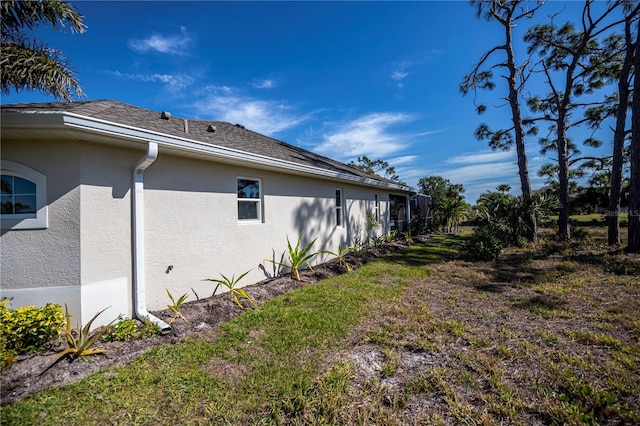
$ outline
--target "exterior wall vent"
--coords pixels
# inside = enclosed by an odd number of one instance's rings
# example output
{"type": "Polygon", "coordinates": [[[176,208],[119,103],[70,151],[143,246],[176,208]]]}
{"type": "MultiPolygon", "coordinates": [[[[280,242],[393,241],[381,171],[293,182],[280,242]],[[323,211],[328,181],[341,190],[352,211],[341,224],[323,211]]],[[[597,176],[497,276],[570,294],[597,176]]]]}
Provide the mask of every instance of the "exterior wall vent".
{"type": "Polygon", "coordinates": [[[171,117],[171,113],[167,111],[162,111],[161,115],[161,119],[164,119],[169,120],[171,117]]]}
{"type": "Polygon", "coordinates": [[[215,133],[217,130],[216,126],[212,125],[209,125],[207,129],[208,132],[215,133]]]}

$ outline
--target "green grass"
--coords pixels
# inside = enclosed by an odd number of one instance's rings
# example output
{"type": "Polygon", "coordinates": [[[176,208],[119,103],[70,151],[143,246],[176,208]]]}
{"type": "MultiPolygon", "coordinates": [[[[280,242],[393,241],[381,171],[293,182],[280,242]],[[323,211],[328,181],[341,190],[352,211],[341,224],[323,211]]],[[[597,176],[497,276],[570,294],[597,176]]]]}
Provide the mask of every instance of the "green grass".
{"type": "Polygon", "coordinates": [[[2,424],[148,424],[161,425],[188,424],[242,425],[267,424],[444,424],[639,424],[640,416],[640,314],[637,308],[640,292],[637,277],[624,272],[638,268],[638,261],[617,252],[609,253],[592,242],[580,249],[546,243],[509,250],[495,262],[471,262],[456,255],[463,251],[465,237],[438,235],[428,241],[366,264],[358,270],[296,290],[272,300],[222,326],[215,340],[195,340],[155,348],[129,365],[100,373],[74,384],[35,395],[1,410],[2,424]],[[611,265],[625,265],[624,271],[611,265]]]}
{"type": "MultiPolygon", "coordinates": [[[[182,422],[221,424],[253,423],[260,421],[277,423],[284,418],[302,415],[319,395],[316,388],[321,383],[344,379],[346,366],[334,366],[328,371],[319,375],[328,354],[345,345],[347,335],[356,324],[371,314],[370,303],[392,303],[402,296],[407,280],[427,276],[428,268],[401,265],[407,259],[399,255],[371,262],[355,272],[303,288],[263,304],[260,310],[249,311],[222,326],[220,337],[214,341],[194,341],[156,348],[133,362],[130,366],[95,375],[78,383],[63,388],[41,393],[16,404],[2,408],[3,424],[82,424],[86,423],[175,424],[178,419],[182,422]],[[241,380],[228,380],[236,375],[226,373],[235,369],[241,380]],[[209,369],[212,358],[218,364],[209,369]]],[[[439,258],[423,247],[416,246],[411,252],[424,265],[439,258]]],[[[438,253],[446,253],[446,243],[437,248],[438,253]]]]}

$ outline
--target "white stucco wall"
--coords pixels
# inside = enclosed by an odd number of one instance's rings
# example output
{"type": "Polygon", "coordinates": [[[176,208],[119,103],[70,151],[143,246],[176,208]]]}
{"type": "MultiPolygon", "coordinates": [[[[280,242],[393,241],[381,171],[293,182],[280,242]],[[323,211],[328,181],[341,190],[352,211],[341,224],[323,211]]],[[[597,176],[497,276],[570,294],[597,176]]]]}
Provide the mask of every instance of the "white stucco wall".
{"type": "MultiPolygon", "coordinates": [[[[145,227],[147,298],[149,309],[161,309],[167,305],[166,288],[176,295],[188,293],[190,301],[195,298],[194,291],[201,297],[210,296],[215,285],[203,279],[218,278],[223,274],[229,277],[251,271],[240,284],[247,285],[263,280],[274,271],[273,264],[263,261],[275,255],[277,261],[286,250],[286,237],[294,244],[302,234],[304,246],[315,238],[314,251],[325,249],[335,250],[338,245],[352,242],[349,227],[359,220],[364,221],[364,202],[354,201],[353,197],[367,199],[366,204],[373,212],[375,190],[340,183],[216,163],[163,155],[161,149],[159,159],[145,171],[145,227]],[[261,179],[263,195],[263,223],[244,223],[237,220],[237,177],[261,179]],[[335,188],[343,189],[345,225],[338,228],[335,223],[335,188]]],[[[312,263],[317,263],[327,257],[319,256],[312,263]]],[[[381,205],[384,213],[386,203],[382,201],[381,205]]]]}
{"type": "MultiPolygon", "coordinates": [[[[158,158],[144,173],[145,188],[144,193],[146,300],[148,310],[165,309],[168,301],[165,288],[177,296],[187,292],[194,301],[193,289],[201,298],[210,296],[215,285],[204,279],[236,275],[252,270],[240,284],[248,285],[265,279],[275,268],[264,259],[281,256],[286,251],[286,236],[294,245],[301,234],[305,245],[317,237],[313,250],[328,249],[334,251],[338,245],[354,243],[358,230],[364,236],[366,211],[375,212],[375,193],[379,195],[382,226],[374,232],[378,235],[388,232],[388,191],[340,182],[315,179],[173,155],[161,148],[158,158]],[[237,177],[262,179],[263,223],[242,223],[237,220],[237,177]],[[335,223],[335,188],[342,189],[345,222],[340,228],[335,223]]],[[[131,191],[133,167],[144,154],[143,144],[137,149],[86,143],[66,143],[12,144],[3,142],[2,157],[30,166],[48,176],[49,228],[45,230],[2,232],[2,293],[16,297],[17,304],[69,303],[72,315],[85,323],[99,310],[111,306],[96,324],[106,323],[121,314],[132,316],[132,290],[131,191]],[[50,291],[40,291],[41,287],[51,287],[50,291]]],[[[328,256],[318,256],[312,263],[322,262],[328,256]]]]}

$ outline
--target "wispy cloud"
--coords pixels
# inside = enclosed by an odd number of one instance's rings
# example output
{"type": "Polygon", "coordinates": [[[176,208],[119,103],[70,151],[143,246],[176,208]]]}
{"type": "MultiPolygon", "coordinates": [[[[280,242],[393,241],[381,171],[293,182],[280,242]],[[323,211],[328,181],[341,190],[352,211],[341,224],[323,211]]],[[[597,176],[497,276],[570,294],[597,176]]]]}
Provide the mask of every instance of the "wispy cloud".
{"type": "Polygon", "coordinates": [[[133,39],[128,42],[129,48],[137,52],[142,53],[155,52],[182,56],[187,54],[188,50],[187,50],[192,40],[190,36],[188,35],[185,27],[180,27],[180,34],[168,35],[153,34],[145,39],[133,39]]]}
{"type": "Polygon", "coordinates": [[[276,83],[275,80],[271,79],[254,79],[251,84],[254,87],[260,89],[271,89],[276,87],[276,83]]]}
{"type": "Polygon", "coordinates": [[[402,89],[404,86],[404,81],[411,75],[411,70],[425,63],[430,62],[435,58],[443,54],[443,52],[436,50],[432,50],[418,53],[413,57],[391,63],[389,76],[398,89],[402,89]]]}
{"type": "Polygon", "coordinates": [[[144,74],[139,74],[125,73],[118,71],[107,71],[106,74],[120,79],[134,81],[138,81],[152,83],[157,83],[157,82],[165,84],[171,91],[179,91],[191,86],[194,82],[193,77],[183,74],[162,74],[158,73],[144,74]]]}
{"type": "Polygon", "coordinates": [[[407,114],[399,113],[370,113],[340,126],[335,131],[325,134],[322,142],[315,147],[314,151],[337,158],[345,160],[365,155],[373,159],[387,158],[392,154],[396,154],[407,147],[407,137],[399,133],[394,133],[390,129],[395,125],[412,121],[413,117],[407,114]]]}
{"type": "MultiPolygon", "coordinates": [[[[444,162],[444,166],[428,170],[423,170],[422,176],[440,175],[454,183],[464,184],[466,200],[471,203],[475,203],[480,194],[488,190],[494,190],[499,184],[506,184],[510,185],[514,194],[520,194],[520,183],[517,164],[517,156],[515,152],[493,151],[482,150],[474,153],[465,153],[449,158],[444,162]]],[[[545,180],[536,176],[536,172],[543,162],[541,158],[531,158],[529,162],[530,177],[532,188],[539,188],[545,180]]]]}
{"type": "Polygon", "coordinates": [[[515,153],[507,151],[482,151],[474,153],[464,153],[448,159],[447,158],[446,163],[453,164],[467,164],[488,163],[492,163],[502,161],[509,159],[515,159],[515,153]]]}
{"type": "Polygon", "coordinates": [[[409,156],[404,156],[392,158],[386,161],[390,164],[390,165],[395,167],[404,166],[414,163],[419,157],[415,155],[407,155],[409,156]]]}
{"type": "Polygon", "coordinates": [[[409,76],[408,68],[413,64],[409,61],[405,61],[403,62],[397,63],[393,65],[390,78],[396,83],[396,88],[401,89],[404,85],[403,80],[409,76]]]}
{"type": "Polygon", "coordinates": [[[309,119],[308,115],[296,115],[293,109],[285,102],[257,99],[241,95],[237,90],[226,86],[211,86],[206,88],[206,95],[199,101],[193,104],[198,115],[211,117],[218,120],[241,124],[254,131],[268,135],[272,135],[296,126],[309,119]]]}

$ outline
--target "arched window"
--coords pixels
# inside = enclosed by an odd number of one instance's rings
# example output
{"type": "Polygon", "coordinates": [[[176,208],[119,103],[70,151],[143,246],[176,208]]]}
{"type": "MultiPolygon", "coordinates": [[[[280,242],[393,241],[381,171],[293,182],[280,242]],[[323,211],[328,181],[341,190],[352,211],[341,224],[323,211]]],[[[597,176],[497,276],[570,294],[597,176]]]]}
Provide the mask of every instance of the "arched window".
{"type": "Polygon", "coordinates": [[[46,197],[46,176],[37,171],[18,163],[2,160],[1,165],[1,171],[0,217],[2,229],[43,229],[48,227],[46,197]]]}

